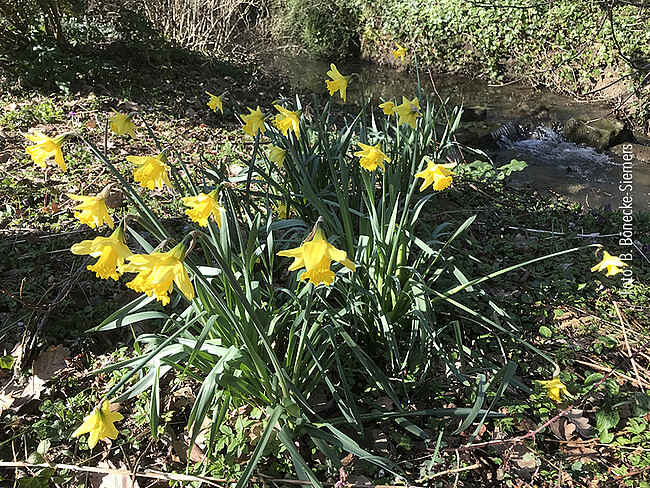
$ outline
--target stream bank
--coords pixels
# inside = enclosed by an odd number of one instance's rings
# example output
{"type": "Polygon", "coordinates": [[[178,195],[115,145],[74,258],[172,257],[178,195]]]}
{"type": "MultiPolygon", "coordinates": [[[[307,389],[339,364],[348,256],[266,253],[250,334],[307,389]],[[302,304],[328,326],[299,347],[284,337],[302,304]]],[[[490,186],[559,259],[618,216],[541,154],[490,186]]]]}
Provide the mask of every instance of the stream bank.
{"type": "MultiPolygon", "coordinates": [[[[485,81],[457,75],[445,75],[423,72],[420,79],[423,91],[434,100],[448,100],[449,104],[467,106],[465,119],[456,135],[462,145],[482,150],[498,167],[514,158],[526,161],[529,166],[522,172],[511,176],[510,181],[516,186],[534,191],[549,191],[588,207],[608,206],[614,208],[631,199],[634,211],[648,210],[650,203],[650,149],[642,135],[623,131],[610,141],[613,146],[595,148],[572,140],[581,140],[564,128],[582,119],[593,125],[605,120],[615,121],[611,115],[612,109],[607,103],[585,103],[545,90],[537,90],[523,84],[491,85],[485,81]]],[[[360,83],[353,79],[348,88],[348,102],[354,104],[362,102],[361,83],[367,96],[376,104],[380,101],[416,95],[417,78],[415,73],[359,61],[337,63],[339,69],[343,74],[358,73],[360,83]]],[[[300,90],[327,94],[324,82],[330,63],[293,55],[289,56],[276,53],[266,63],[270,70],[300,90]]],[[[467,153],[464,158],[471,162],[475,156],[467,153]]],[[[334,103],[343,103],[337,96],[334,103]]]]}

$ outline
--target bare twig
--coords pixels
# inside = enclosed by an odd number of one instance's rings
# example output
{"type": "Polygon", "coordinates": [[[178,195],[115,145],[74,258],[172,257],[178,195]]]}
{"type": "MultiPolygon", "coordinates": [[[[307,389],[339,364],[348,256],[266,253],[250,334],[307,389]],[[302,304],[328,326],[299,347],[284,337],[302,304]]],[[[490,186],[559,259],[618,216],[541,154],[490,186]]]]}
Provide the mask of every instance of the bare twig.
{"type": "MultiPolygon", "coordinates": [[[[611,368],[605,367],[591,362],[579,360],[575,359],[574,362],[584,365],[603,372],[608,372],[612,371],[611,368]]],[[[633,383],[639,381],[638,379],[636,380],[630,376],[626,375],[626,374],[615,371],[614,374],[618,377],[622,378],[629,381],[633,383]]],[[[641,380],[641,384],[650,389],[650,383],[645,381],[641,380]]]]}
{"type": "MultiPolygon", "coordinates": [[[[63,469],[80,472],[91,473],[97,473],[132,476],[139,478],[174,481],[202,482],[214,486],[237,483],[239,480],[231,479],[222,479],[203,476],[199,476],[170,473],[164,473],[155,471],[137,472],[133,472],[123,469],[69,465],[70,464],[37,464],[22,462],[0,462],[0,467],[15,468],[22,468],[30,470],[32,468],[48,468],[63,469]]],[[[293,485],[298,485],[311,486],[313,483],[309,481],[260,477],[261,478],[251,478],[250,482],[257,483],[279,483],[293,485]]],[[[357,484],[346,484],[346,488],[404,488],[404,485],[379,485],[357,484]]],[[[337,483],[329,482],[322,482],[321,485],[334,487],[337,483]]],[[[417,486],[410,486],[410,488],[422,488],[417,486]]],[[[461,468],[462,471],[469,468],[461,468]]]]}
{"type": "Polygon", "coordinates": [[[636,363],[636,362],[632,356],[632,354],[626,331],[625,322],[618,304],[615,300],[613,303],[620,321],[621,326],[623,335],[625,342],[628,355],[629,359],[638,382],[639,387],[644,393],[644,388],[640,378],[636,363]]]}

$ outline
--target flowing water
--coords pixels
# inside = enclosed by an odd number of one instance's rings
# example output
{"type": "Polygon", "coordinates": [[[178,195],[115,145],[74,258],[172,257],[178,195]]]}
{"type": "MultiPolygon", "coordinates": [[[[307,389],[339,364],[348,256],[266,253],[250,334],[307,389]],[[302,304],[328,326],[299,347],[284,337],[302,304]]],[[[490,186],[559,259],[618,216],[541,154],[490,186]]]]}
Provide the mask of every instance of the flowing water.
{"type": "MultiPolygon", "coordinates": [[[[472,136],[494,135],[492,144],[485,151],[497,166],[508,162],[513,158],[526,161],[529,165],[523,172],[513,175],[509,181],[524,191],[552,191],[572,201],[594,207],[607,205],[616,208],[630,205],[631,198],[633,210],[650,210],[650,161],[641,160],[638,146],[628,146],[624,148],[634,164],[624,167],[622,158],[608,151],[603,152],[565,140],[561,134],[561,127],[571,116],[592,120],[607,116],[612,108],[604,104],[582,102],[519,84],[492,87],[485,81],[453,75],[434,75],[424,72],[420,74],[422,90],[434,99],[449,99],[450,104],[486,108],[485,120],[464,123],[465,138],[471,146],[472,136]]],[[[381,99],[401,99],[402,94],[410,98],[416,95],[417,75],[402,70],[366,63],[341,63],[336,65],[343,74],[356,73],[360,75],[366,95],[377,101],[381,99]]],[[[298,88],[319,93],[326,92],[325,81],[329,63],[292,56],[275,55],[270,61],[270,68],[298,88]]],[[[358,103],[361,99],[361,84],[355,79],[348,87],[348,103],[358,103]]],[[[341,101],[336,93],[335,100],[341,101]]]]}

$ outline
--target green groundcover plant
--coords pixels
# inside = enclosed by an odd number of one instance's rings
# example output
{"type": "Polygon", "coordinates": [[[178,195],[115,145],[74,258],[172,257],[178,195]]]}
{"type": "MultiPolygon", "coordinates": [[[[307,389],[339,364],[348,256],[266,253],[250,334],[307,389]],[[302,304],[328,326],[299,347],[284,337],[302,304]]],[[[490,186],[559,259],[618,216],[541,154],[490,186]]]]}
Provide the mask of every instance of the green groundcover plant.
{"type": "MultiPolygon", "coordinates": [[[[103,321],[94,331],[105,331],[142,322],[162,324],[157,331],[135,336],[135,355],[99,371],[126,371],[118,382],[98,399],[98,405],[73,435],[88,434],[91,449],[102,437],[116,438],[121,415],[110,411],[109,400],[124,401],[147,392],[150,398],[149,420],[152,434],[157,438],[162,417],[161,383],[173,375],[200,385],[187,422],[192,445],[207,424],[207,456],[212,455],[231,411],[247,404],[261,413],[263,429],[236,486],[246,485],[259,461],[279,446],[292,461],[297,477],[321,486],[305,455],[311,448],[320,451],[327,469],[338,469],[343,453],[350,453],[397,476],[406,476],[400,466],[362,446],[357,440],[371,422],[390,421],[399,429],[439,447],[417,419],[458,417],[457,433],[470,429],[473,440],[486,418],[503,416],[493,409],[507,388],[532,391],[514,376],[518,364],[511,358],[472,353],[461,341],[460,322],[441,317],[441,311],[462,310],[490,332],[509,337],[547,362],[554,378],[542,384],[550,398],[560,402],[566,390],[553,359],[527,342],[501,309],[489,302],[498,319],[473,310],[469,298],[481,295],[480,283],[527,264],[585,248],[574,248],[541,257],[475,279],[467,278],[454,258],[454,241],[473,223],[474,215],[454,229],[448,224],[432,226],[427,216],[437,213],[435,194],[449,188],[464,170],[452,158],[461,109],[435,105],[416,87],[418,97],[386,101],[373,111],[365,103],[356,117],[336,113],[331,98],[321,110],[317,99],[277,100],[270,114],[253,108],[240,117],[254,144],[248,167],[234,177],[214,164],[189,168],[175,149],[162,147],[142,113],[112,115],[111,130],[134,138],[141,122],[156,147],[156,156],[126,156],[133,173],[126,176],[94,142],[86,140],[89,149],[111,172],[115,181],[95,196],[69,195],[80,202],[74,216],[91,227],[110,226],[110,235],[76,243],[70,251],[98,259],[87,268],[100,278],[117,280],[131,274],[127,286],[142,294],[103,321]],[[147,191],[170,188],[196,227],[182,235],[172,235],[146,202],[147,191]],[[464,408],[412,408],[413,393],[430,387],[435,376],[438,388],[457,383],[471,393],[464,408]],[[116,224],[104,202],[117,184],[135,209],[116,224]],[[315,392],[324,392],[334,405],[328,411],[315,407],[315,392]],[[378,397],[389,398],[394,408],[381,407],[378,397]]],[[[62,146],[68,135],[51,138],[36,132],[27,151],[43,167],[51,157],[65,170],[62,146]]],[[[348,84],[363,88],[357,76],[343,76],[333,64],[326,87],[345,101],[348,84]]],[[[625,263],[608,254],[595,270],[616,274],[625,263]]],[[[223,112],[222,98],[209,93],[208,107],[223,112]]],[[[407,51],[399,45],[394,57],[403,59],[407,51]]],[[[523,164],[511,164],[508,170],[523,169],[523,164]]]]}

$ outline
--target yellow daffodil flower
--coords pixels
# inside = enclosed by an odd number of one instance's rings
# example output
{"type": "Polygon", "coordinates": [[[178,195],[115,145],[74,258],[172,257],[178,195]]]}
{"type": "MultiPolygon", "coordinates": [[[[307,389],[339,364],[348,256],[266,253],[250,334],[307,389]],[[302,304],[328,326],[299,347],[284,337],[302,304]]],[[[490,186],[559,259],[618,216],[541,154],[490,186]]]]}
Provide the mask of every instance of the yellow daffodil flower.
{"type": "Polygon", "coordinates": [[[552,380],[544,381],[538,381],[543,388],[547,390],[546,396],[551,399],[557,402],[562,402],[562,395],[569,395],[566,387],[560,380],[559,376],[555,376],[552,380]]]}
{"type": "Polygon", "coordinates": [[[88,444],[91,449],[96,445],[99,439],[107,438],[116,439],[119,433],[114,424],[114,422],[122,420],[123,416],[118,412],[110,412],[110,405],[108,401],[104,401],[101,408],[96,408],[94,412],[84,418],[84,422],[72,435],[72,437],[77,437],[86,433],[90,433],[88,444]]]}
{"type": "Polygon", "coordinates": [[[222,115],[224,113],[223,110],[223,106],[222,101],[220,96],[217,96],[212,94],[208,92],[206,92],[210,97],[209,101],[207,103],[208,107],[211,109],[216,113],[217,108],[221,111],[222,115]]]}
{"type": "Polygon", "coordinates": [[[397,49],[392,51],[395,59],[401,58],[401,61],[403,64],[405,55],[406,55],[407,49],[403,47],[396,43],[397,49]]]}
{"type": "Polygon", "coordinates": [[[275,146],[269,146],[269,160],[275,163],[280,167],[282,167],[286,156],[286,150],[275,146]]]}
{"type": "Polygon", "coordinates": [[[111,130],[119,135],[129,134],[133,138],[135,139],[135,130],[136,126],[132,121],[131,115],[123,115],[118,112],[114,109],[112,109],[115,114],[109,118],[111,125],[111,130]]]}
{"type": "Polygon", "coordinates": [[[347,85],[352,76],[343,76],[332,62],[331,69],[326,73],[332,80],[326,80],[326,85],[332,97],[336,91],[340,91],[340,95],[344,102],[346,102],[346,93],[347,85]]]}
{"type": "Polygon", "coordinates": [[[134,180],[142,186],[152,190],[157,187],[162,189],[163,185],[172,186],[167,173],[170,169],[167,164],[167,159],[164,152],[155,157],[145,156],[127,156],[126,159],[137,166],[133,171],[134,180]]]}
{"type": "Polygon", "coordinates": [[[290,211],[286,203],[282,203],[277,206],[276,210],[279,218],[282,219],[286,219],[289,217],[290,211]]]}
{"type": "Polygon", "coordinates": [[[103,279],[112,278],[117,281],[123,272],[124,263],[126,258],[133,254],[124,243],[124,233],[123,226],[120,225],[109,237],[97,237],[92,240],[85,240],[79,243],[74,244],[71,248],[72,253],[78,255],[89,255],[92,257],[99,258],[94,265],[88,265],[87,269],[96,273],[97,277],[103,279]]]}
{"type": "Polygon", "coordinates": [[[25,134],[25,137],[36,145],[26,147],[25,152],[31,156],[34,162],[38,164],[44,169],[46,168],[46,161],[54,156],[56,164],[64,171],[67,169],[60,146],[65,142],[69,134],[63,134],[58,136],[53,139],[38,131],[34,130],[32,134],[25,134]]]}
{"type": "Polygon", "coordinates": [[[111,228],[115,226],[112,218],[109,214],[105,201],[112,185],[108,185],[104,190],[95,196],[88,196],[68,194],[69,198],[83,202],[73,208],[78,212],[74,212],[74,217],[90,227],[94,228],[105,223],[111,228]]]}
{"type": "Polygon", "coordinates": [[[456,166],[456,163],[440,164],[436,164],[429,162],[428,167],[424,170],[416,174],[415,177],[425,179],[421,186],[420,191],[423,191],[432,184],[435,191],[440,191],[446,188],[451,184],[454,173],[448,170],[456,166]]]}
{"type": "Polygon", "coordinates": [[[390,162],[390,159],[380,150],[380,144],[373,146],[367,145],[362,143],[358,143],[359,147],[361,147],[362,151],[355,152],[354,155],[360,158],[359,162],[362,167],[369,171],[374,171],[379,166],[383,171],[384,167],[383,160],[390,162]]]}
{"type": "Polygon", "coordinates": [[[266,128],[264,123],[265,121],[265,117],[261,110],[259,105],[256,110],[246,107],[249,111],[249,115],[240,115],[241,120],[244,124],[243,128],[244,132],[254,138],[259,130],[264,135],[266,128]]]}
{"type": "Polygon", "coordinates": [[[603,270],[607,269],[606,276],[610,276],[618,274],[623,272],[622,267],[629,266],[617,257],[610,255],[607,251],[603,251],[603,257],[601,262],[591,268],[591,272],[599,272],[603,270]]]}
{"type": "Polygon", "coordinates": [[[406,123],[413,129],[415,129],[416,125],[417,118],[421,116],[419,101],[415,97],[411,102],[405,97],[403,96],[402,104],[394,107],[394,111],[399,117],[398,123],[401,125],[406,123]]]}
{"type": "Polygon", "coordinates": [[[394,115],[394,109],[395,105],[393,101],[388,101],[378,105],[380,106],[378,107],[382,109],[384,114],[389,115],[394,115]]]}
{"type": "Polygon", "coordinates": [[[137,276],[126,285],[138,292],[142,292],[149,296],[154,297],[164,305],[170,303],[169,293],[173,288],[174,282],[189,301],[194,298],[194,290],[184,265],[184,261],[187,247],[184,243],[180,243],[168,252],[155,252],[149,255],[136,254],[125,258],[128,262],[124,267],[124,272],[138,272],[137,276]]]}
{"type": "Polygon", "coordinates": [[[323,229],[317,228],[314,233],[313,238],[297,248],[281,251],[276,254],[280,256],[293,257],[294,261],[288,269],[292,271],[305,267],[305,271],[301,274],[300,279],[304,281],[308,281],[316,285],[324,282],[327,286],[331,285],[334,279],[334,272],[330,270],[331,261],[338,261],[352,271],[356,270],[355,265],[346,256],[346,252],[336,248],[327,242],[323,229]]]}
{"type": "Polygon", "coordinates": [[[273,105],[281,114],[277,115],[274,121],[276,127],[281,131],[284,136],[287,136],[289,129],[292,129],[297,139],[299,138],[299,118],[302,111],[290,111],[279,105],[273,105]]]}
{"type": "Polygon", "coordinates": [[[219,229],[221,229],[222,224],[221,215],[225,210],[216,200],[217,190],[214,190],[208,194],[199,193],[199,195],[186,197],[181,198],[182,203],[189,208],[185,212],[189,217],[193,221],[204,227],[207,227],[208,218],[212,215],[219,229]]]}

